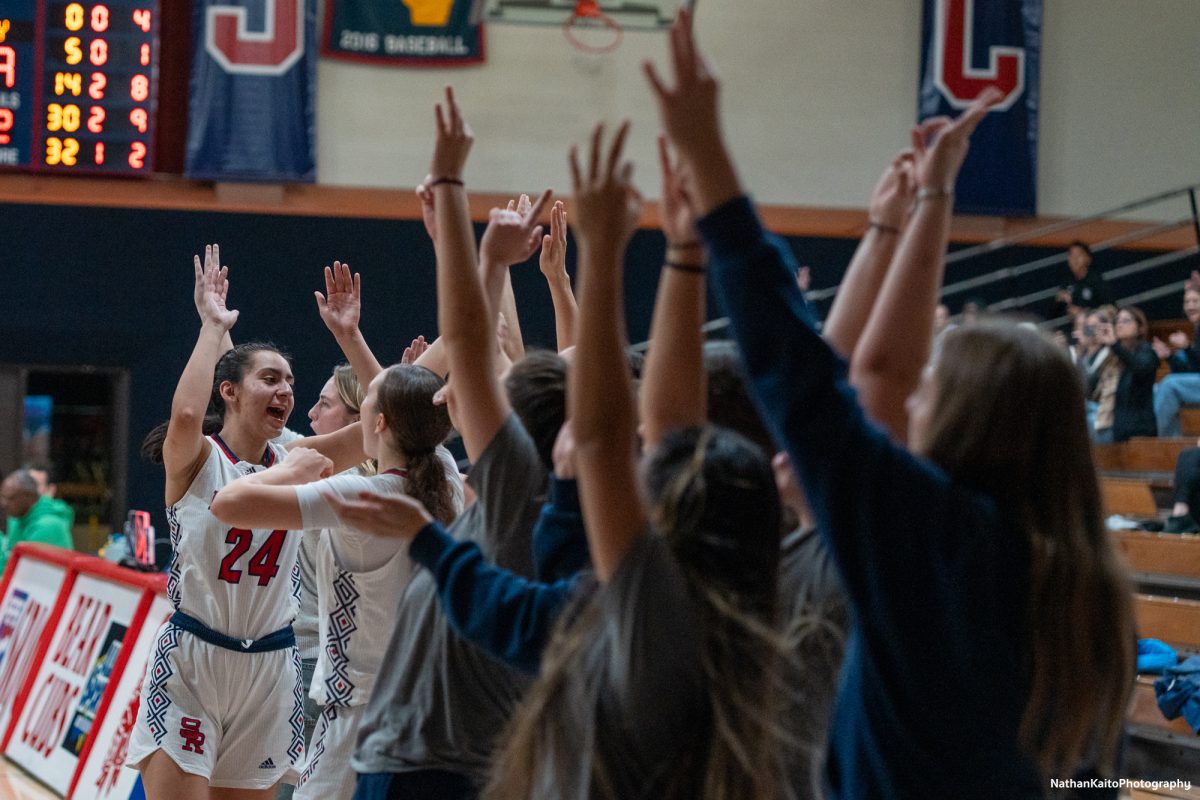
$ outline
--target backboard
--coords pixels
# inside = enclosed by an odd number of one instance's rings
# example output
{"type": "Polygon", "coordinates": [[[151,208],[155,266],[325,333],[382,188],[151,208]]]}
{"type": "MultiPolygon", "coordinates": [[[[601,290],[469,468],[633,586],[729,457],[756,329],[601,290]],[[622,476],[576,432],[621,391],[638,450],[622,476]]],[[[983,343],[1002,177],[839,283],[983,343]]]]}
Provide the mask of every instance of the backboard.
{"type": "MultiPolygon", "coordinates": [[[[579,6],[578,0],[483,0],[483,21],[493,23],[538,24],[561,26],[569,22],[579,6]]],[[[603,14],[625,30],[649,30],[664,29],[670,25],[680,7],[686,5],[694,7],[694,0],[595,0],[595,4],[603,14]]]]}

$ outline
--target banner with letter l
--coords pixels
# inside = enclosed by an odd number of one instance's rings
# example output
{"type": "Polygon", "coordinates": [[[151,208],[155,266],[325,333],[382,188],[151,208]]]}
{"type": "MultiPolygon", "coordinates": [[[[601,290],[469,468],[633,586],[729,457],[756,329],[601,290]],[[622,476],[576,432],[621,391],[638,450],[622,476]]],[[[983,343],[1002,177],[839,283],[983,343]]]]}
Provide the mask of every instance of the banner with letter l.
{"type": "Polygon", "coordinates": [[[970,149],[956,187],[956,212],[1013,216],[1036,215],[1037,155],[1042,0],[923,0],[922,51],[918,104],[918,120],[940,115],[957,116],[986,88],[993,85],[1003,91],[1003,98],[973,134],[970,149]]]}
{"type": "Polygon", "coordinates": [[[387,64],[432,67],[478,64],[484,60],[484,40],[483,27],[472,12],[479,0],[326,0],[326,23],[322,53],[330,57],[387,64]]]}
{"type": "Polygon", "coordinates": [[[196,179],[262,181],[314,181],[316,176],[315,137],[316,32],[316,0],[194,0],[194,46],[187,144],[186,175],[196,179]]]}

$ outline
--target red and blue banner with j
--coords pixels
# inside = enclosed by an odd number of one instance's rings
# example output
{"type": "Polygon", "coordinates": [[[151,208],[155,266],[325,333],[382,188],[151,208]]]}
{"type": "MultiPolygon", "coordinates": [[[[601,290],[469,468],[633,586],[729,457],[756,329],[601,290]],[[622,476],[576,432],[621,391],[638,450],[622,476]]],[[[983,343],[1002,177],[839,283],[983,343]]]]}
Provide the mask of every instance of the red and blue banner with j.
{"type": "Polygon", "coordinates": [[[314,181],[316,176],[315,139],[315,96],[317,51],[315,0],[194,0],[194,49],[189,112],[186,172],[189,177],[213,180],[285,181],[314,181]]]}
{"type": "Polygon", "coordinates": [[[1036,215],[1038,117],[1042,0],[924,0],[921,72],[917,113],[920,120],[939,115],[957,116],[987,87],[996,86],[1004,95],[975,132],[957,184],[955,211],[966,213],[1013,216],[1036,215]]]}

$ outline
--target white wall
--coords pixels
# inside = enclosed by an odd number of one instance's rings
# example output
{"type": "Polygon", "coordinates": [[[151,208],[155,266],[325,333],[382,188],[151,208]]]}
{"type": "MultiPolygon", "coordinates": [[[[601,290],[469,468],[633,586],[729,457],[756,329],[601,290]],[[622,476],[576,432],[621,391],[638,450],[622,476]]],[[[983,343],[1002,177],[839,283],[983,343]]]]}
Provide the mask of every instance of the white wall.
{"type": "MultiPolygon", "coordinates": [[[[747,183],[761,202],[806,206],[863,206],[880,168],[904,145],[915,112],[921,5],[913,0],[699,0],[698,35],[723,79],[722,105],[727,134],[747,183]]],[[[583,140],[595,120],[633,120],[630,152],[639,165],[639,181],[648,196],[658,195],[654,148],[657,120],[640,65],[648,57],[664,64],[665,34],[628,31],[620,49],[588,75],[557,28],[492,25],[487,30],[487,63],[479,68],[428,70],[379,67],[322,59],[319,71],[319,179],[322,183],[382,187],[412,186],[426,173],[432,138],[432,107],[446,82],[453,82],[478,139],[466,177],[480,191],[533,191],[543,186],[567,189],[565,154],[569,142],[583,140]]],[[[1087,214],[1143,195],[1200,180],[1200,4],[1193,0],[1045,0],[1039,192],[1041,214],[1087,214]]]]}

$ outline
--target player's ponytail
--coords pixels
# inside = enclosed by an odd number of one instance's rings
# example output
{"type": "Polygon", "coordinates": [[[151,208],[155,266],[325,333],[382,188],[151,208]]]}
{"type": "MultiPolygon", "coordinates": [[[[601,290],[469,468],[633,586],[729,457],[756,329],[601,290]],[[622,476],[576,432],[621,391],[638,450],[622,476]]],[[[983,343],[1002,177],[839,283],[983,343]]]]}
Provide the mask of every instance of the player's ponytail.
{"type": "MultiPolygon", "coordinates": [[[[152,428],[145,437],[141,445],[139,453],[142,459],[148,462],[160,465],[164,464],[163,453],[163,448],[169,424],[169,421],[164,421],[152,428]]],[[[218,433],[224,424],[222,418],[212,413],[208,413],[202,423],[202,435],[207,436],[218,433]]]]}
{"type": "Polygon", "coordinates": [[[387,424],[395,447],[407,460],[408,494],[422,503],[433,517],[445,525],[456,517],[452,485],[446,473],[446,466],[435,450],[448,436],[452,428],[446,406],[433,404],[433,396],[444,384],[443,380],[427,368],[402,364],[388,367],[379,387],[377,405],[387,424]]]}

